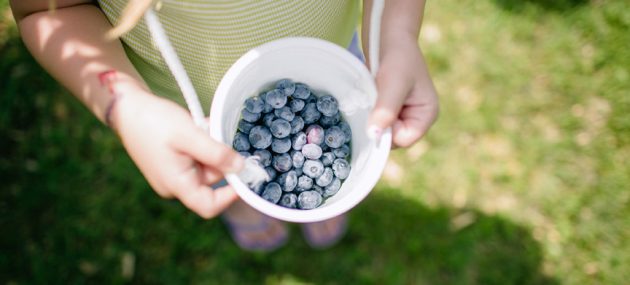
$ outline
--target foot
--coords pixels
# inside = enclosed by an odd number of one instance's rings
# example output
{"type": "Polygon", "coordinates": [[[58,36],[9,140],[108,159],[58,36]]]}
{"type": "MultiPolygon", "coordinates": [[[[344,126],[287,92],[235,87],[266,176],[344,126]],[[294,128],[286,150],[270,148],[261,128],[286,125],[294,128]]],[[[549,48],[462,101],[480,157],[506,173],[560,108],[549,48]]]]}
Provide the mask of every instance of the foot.
{"type": "Polygon", "coordinates": [[[303,224],[302,229],[306,242],[312,247],[318,249],[324,249],[332,246],[338,242],[345,234],[347,229],[347,216],[343,213],[342,215],[320,222],[303,224]]]}
{"type": "Polygon", "coordinates": [[[286,225],[280,221],[265,215],[255,210],[241,201],[236,201],[222,216],[229,229],[230,234],[239,247],[245,250],[260,252],[270,252],[280,247],[285,244],[288,238],[288,231],[286,225]]]}

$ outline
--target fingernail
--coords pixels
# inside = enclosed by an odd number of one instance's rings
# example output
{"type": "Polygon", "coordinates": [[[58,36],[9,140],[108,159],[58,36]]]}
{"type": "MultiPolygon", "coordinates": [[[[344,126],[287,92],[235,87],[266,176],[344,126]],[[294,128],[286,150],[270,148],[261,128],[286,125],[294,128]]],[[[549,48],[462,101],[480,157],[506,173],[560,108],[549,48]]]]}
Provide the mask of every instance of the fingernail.
{"type": "Polygon", "coordinates": [[[382,135],[382,129],[376,126],[370,126],[367,131],[367,134],[370,139],[377,141],[379,141],[382,135]]]}

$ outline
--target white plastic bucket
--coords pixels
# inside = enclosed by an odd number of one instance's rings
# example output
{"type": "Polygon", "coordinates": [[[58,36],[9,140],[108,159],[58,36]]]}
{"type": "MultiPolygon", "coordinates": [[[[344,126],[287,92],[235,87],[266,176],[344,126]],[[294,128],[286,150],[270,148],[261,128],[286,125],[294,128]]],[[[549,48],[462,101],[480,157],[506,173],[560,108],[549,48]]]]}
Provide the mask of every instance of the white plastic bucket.
{"type": "Polygon", "coordinates": [[[235,173],[225,176],[243,201],[264,214],[285,221],[303,223],[321,221],[337,216],[351,209],[366,197],[380,178],[389,154],[391,142],[391,134],[388,129],[378,142],[369,139],[366,131],[368,116],[376,100],[377,93],[374,81],[364,64],[348,51],[332,43],[316,38],[286,38],[267,43],[251,50],[240,58],[227,72],[220,83],[213,99],[210,117],[210,137],[231,146],[245,100],[273,87],[278,80],[286,78],[309,85],[316,93],[323,92],[333,95],[339,102],[339,108],[352,130],[351,153],[351,171],[349,177],[343,182],[339,192],[325,201],[320,207],[310,210],[290,209],[273,204],[263,199],[248,188],[235,173]]]}

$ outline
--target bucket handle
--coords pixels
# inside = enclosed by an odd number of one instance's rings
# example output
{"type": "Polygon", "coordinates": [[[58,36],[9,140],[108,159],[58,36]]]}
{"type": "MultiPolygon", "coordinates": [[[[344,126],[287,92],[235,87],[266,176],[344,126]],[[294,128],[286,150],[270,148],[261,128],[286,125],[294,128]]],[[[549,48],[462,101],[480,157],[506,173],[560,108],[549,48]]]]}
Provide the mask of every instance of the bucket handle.
{"type": "MultiPolygon", "coordinates": [[[[182,93],[195,124],[200,127],[205,131],[208,131],[208,127],[202,107],[191,81],[184,68],[166,34],[153,7],[151,7],[145,12],[144,17],[149,31],[157,46],[165,62],[175,79],[182,93]]],[[[374,0],[372,7],[370,19],[369,58],[372,76],[375,77],[378,69],[379,62],[380,34],[381,20],[384,4],[384,0],[374,0]]]]}
{"type": "MultiPolygon", "coordinates": [[[[206,132],[209,132],[209,126],[204,114],[202,107],[193,85],[166,34],[153,7],[151,7],[145,12],[144,17],[149,31],[157,46],[165,62],[175,79],[182,93],[191,115],[195,124],[206,132]]],[[[380,41],[380,36],[381,18],[384,4],[384,0],[374,0],[370,17],[370,28],[369,51],[370,64],[372,76],[375,77],[378,69],[380,41]]],[[[250,158],[255,159],[253,156],[246,159],[245,169],[238,174],[239,178],[244,182],[253,187],[256,187],[265,181],[269,180],[267,173],[256,163],[248,163],[250,158]]]]}

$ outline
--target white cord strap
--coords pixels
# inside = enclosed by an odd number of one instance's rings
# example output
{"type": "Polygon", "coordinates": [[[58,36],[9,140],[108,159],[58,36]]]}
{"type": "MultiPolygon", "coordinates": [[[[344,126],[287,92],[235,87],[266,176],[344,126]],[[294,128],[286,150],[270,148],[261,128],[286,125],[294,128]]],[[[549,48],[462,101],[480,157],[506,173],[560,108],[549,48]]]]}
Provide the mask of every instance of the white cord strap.
{"type": "Polygon", "coordinates": [[[149,8],[144,15],[145,20],[151,35],[153,38],[160,52],[177,83],[182,93],[194,121],[197,126],[201,127],[205,132],[209,129],[199,100],[191,81],[168,38],[153,8],[149,8]]]}
{"type": "MultiPolygon", "coordinates": [[[[208,127],[200,102],[193,85],[166,34],[152,6],[145,12],[144,17],[149,31],[168,67],[175,79],[183,95],[192,117],[196,125],[207,131],[208,127]]],[[[375,77],[378,69],[379,59],[381,18],[384,5],[384,0],[374,0],[370,20],[369,58],[372,75],[375,77]]],[[[253,187],[260,184],[264,180],[268,180],[268,174],[256,163],[246,163],[246,168],[238,175],[243,181],[253,187]]]]}
{"type": "MultiPolygon", "coordinates": [[[[153,8],[150,8],[145,12],[144,17],[150,33],[154,40],[169,69],[172,73],[183,95],[190,112],[196,125],[207,131],[208,128],[201,105],[192,83],[167,36],[153,8]]],[[[371,71],[373,76],[376,76],[379,65],[380,35],[381,19],[384,6],[384,0],[374,0],[370,17],[370,25],[369,54],[371,71]]]]}
{"type": "Polygon", "coordinates": [[[373,77],[377,77],[376,76],[379,66],[380,38],[381,24],[381,20],[384,7],[384,0],[373,0],[370,18],[369,45],[369,57],[371,72],[373,77]]]}
{"type": "MultiPolygon", "coordinates": [[[[201,127],[204,131],[208,131],[208,127],[200,102],[189,77],[186,72],[166,34],[153,8],[149,8],[144,15],[148,28],[157,46],[169,69],[175,78],[181,90],[194,121],[197,126],[201,127]]],[[[240,179],[250,187],[254,188],[258,187],[265,181],[270,179],[266,171],[261,167],[257,156],[251,156],[245,159],[245,167],[238,175],[240,179]]]]}

